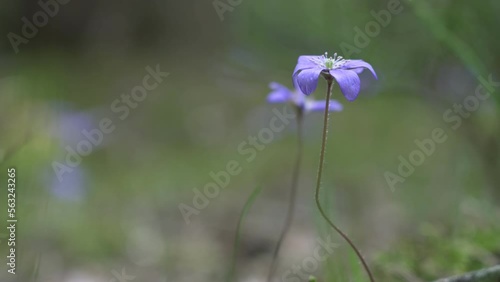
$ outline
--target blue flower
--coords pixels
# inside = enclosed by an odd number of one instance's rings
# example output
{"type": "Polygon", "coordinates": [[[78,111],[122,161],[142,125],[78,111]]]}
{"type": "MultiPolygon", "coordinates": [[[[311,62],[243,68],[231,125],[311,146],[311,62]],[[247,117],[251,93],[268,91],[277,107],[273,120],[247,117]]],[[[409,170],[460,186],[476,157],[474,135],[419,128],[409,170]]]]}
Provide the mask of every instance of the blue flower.
{"type": "Polygon", "coordinates": [[[52,174],[51,185],[51,190],[54,195],[58,198],[62,200],[73,201],[82,201],[85,197],[87,193],[87,175],[85,171],[82,167],[75,167],[70,173],[66,174],[60,180],[56,175],[52,174]]]}
{"type": "MultiPolygon", "coordinates": [[[[291,103],[299,110],[305,112],[320,111],[324,111],[326,103],[326,100],[314,100],[311,98],[306,96],[297,88],[293,91],[284,86],[280,84],[275,82],[271,82],[269,86],[272,90],[267,97],[267,101],[270,103],[291,103]]],[[[344,107],[337,101],[331,99],[329,105],[329,111],[341,111],[344,107]]]]}
{"type": "Polygon", "coordinates": [[[370,70],[374,77],[377,78],[377,76],[371,65],[361,60],[347,60],[335,53],[333,58],[329,57],[326,52],[325,55],[319,56],[299,56],[298,61],[292,76],[294,84],[297,85],[304,94],[308,95],[315,91],[317,87],[319,76],[322,74],[328,78],[334,78],[337,82],[343,95],[350,101],[354,101],[358,96],[360,89],[360,80],[358,75],[365,69],[370,70]]]}

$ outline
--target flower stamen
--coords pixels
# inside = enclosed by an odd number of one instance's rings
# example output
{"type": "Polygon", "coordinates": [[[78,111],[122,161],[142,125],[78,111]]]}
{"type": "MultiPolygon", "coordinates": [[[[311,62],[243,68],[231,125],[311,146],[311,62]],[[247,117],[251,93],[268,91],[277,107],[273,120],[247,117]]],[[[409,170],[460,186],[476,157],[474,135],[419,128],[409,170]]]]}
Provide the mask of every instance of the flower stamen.
{"type": "Polygon", "coordinates": [[[326,51],[325,54],[323,56],[323,64],[326,69],[335,69],[340,67],[346,63],[346,60],[341,56],[337,56],[337,53],[334,53],[333,59],[332,57],[328,57],[328,53],[326,51]]]}

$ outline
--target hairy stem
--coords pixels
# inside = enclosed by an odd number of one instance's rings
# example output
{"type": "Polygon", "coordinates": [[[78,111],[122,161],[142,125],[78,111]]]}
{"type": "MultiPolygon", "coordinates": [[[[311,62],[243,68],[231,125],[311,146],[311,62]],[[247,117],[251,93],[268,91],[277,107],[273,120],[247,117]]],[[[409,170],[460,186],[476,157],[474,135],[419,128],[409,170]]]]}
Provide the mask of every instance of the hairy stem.
{"type": "Polygon", "coordinates": [[[319,164],[318,169],[317,180],[315,192],[315,198],[316,204],[322,216],[337,233],[348,243],[355,252],[362,264],[371,282],[375,282],[372,274],[366,262],[358,249],[349,237],[332,222],[327,216],[325,212],[320,203],[319,196],[320,191],[322,174],[324,163],[325,151],[327,140],[328,131],[329,115],[329,107],[330,99],[333,83],[333,78],[327,78],[328,85],[327,89],[326,98],[326,104],[324,114],[324,120],[322,136],[322,143],[321,147],[319,164]]]}
{"type": "Polygon", "coordinates": [[[297,112],[297,146],[296,159],[292,174],[292,179],[290,189],[290,193],[286,217],[284,226],[282,230],[275,249],[274,251],[270,269],[267,279],[268,282],[270,282],[276,270],[278,263],[278,257],[280,249],[285,238],[290,228],[293,219],[294,213],[298,182],[299,175],[302,159],[303,142],[302,137],[302,129],[303,115],[302,110],[299,109],[297,112]]]}

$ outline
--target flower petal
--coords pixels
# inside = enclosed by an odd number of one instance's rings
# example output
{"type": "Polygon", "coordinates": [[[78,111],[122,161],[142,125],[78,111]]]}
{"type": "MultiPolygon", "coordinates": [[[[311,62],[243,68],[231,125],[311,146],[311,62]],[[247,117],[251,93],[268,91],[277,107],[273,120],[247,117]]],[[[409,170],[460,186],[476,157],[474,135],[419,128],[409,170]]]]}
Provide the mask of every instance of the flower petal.
{"type": "Polygon", "coordinates": [[[302,55],[304,56],[299,56],[297,64],[292,75],[296,75],[299,70],[309,69],[314,68],[320,66],[320,63],[322,59],[322,56],[302,55]]]}
{"type": "Polygon", "coordinates": [[[372,66],[368,63],[362,60],[347,60],[345,64],[342,67],[342,69],[350,69],[355,71],[359,74],[360,73],[365,69],[366,69],[370,70],[373,75],[377,80],[378,78],[372,66]]]}
{"type": "Polygon", "coordinates": [[[291,100],[293,95],[291,91],[286,87],[280,84],[275,82],[270,82],[269,86],[272,90],[267,97],[267,101],[270,103],[285,103],[291,100]]]}
{"type": "Polygon", "coordinates": [[[303,94],[300,90],[296,90],[298,91],[293,92],[293,95],[292,100],[295,105],[300,108],[304,108],[307,100],[307,96],[303,94]]]}
{"type": "Polygon", "coordinates": [[[322,70],[321,68],[314,68],[310,69],[305,69],[300,71],[295,75],[293,76],[294,84],[298,86],[301,92],[307,95],[312,94],[310,93],[314,92],[317,87],[319,77],[322,70]]]}
{"type": "Polygon", "coordinates": [[[355,73],[360,74],[366,69],[362,68],[354,68],[356,69],[352,69],[350,70],[357,72],[355,73]]]}
{"type": "MultiPolygon", "coordinates": [[[[324,111],[326,105],[326,101],[325,100],[321,100],[319,101],[309,101],[306,103],[305,110],[308,111],[324,111]]],[[[333,111],[334,112],[338,111],[342,111],[343,107],[338,101],[334,100],[330,100],[329,107],[329,111],[333,111]]]]}
{"type": "Polygon", "coordinates": [[[360,80],[358,75],[355,71],[351,70],[337,69],[333,69],[335,70],[330,70],[330,74],[335,78],[344,96],[350,101],[354,101],[357,97],[359,93],[360,89],[360,80]]]}

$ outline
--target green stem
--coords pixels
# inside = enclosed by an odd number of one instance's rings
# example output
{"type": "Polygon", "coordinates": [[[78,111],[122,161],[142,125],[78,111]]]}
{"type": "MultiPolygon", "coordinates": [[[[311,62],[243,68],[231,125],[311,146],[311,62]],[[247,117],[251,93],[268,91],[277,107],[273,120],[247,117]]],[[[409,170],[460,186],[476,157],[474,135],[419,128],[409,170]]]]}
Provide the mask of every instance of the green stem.
{"type": "Polygon", "coordinates": [[[500,281],[500,265],[487,268],[468,273],[458,276],[440,279],[434,282],[491,282],[500,281]]]}
{"type": "Polygon", "coordinates": [[[328,87],[327,88],[326,99],[326,103],[324,115],[323,131],[322,138],[322,143],[321,147],[319,165],[318,169],[317,180],[315,192],[315,198],[316,204],[322,216],[329,224],[351,247],[355,252],[362,264],[371,282],[375,282],[372,274],[366,262],[362,256],[360,252],[350,238],[331,221],[327,216],[325,212],[320,203],[319,196],[320,191],[322,174],[324,163],[325,152],[327,140],[328,131],[329,115],[329,107],[331,92],[333,84],[333,78],[327,78],[328,87]]]}
{"type": "MultiPolygon", "coordinates": [[[[38,280],[39,275],[39,271],[41,263],[42,252],[40,251],[39,250],[35,259],[34,268],[32,274],[32,280],[33,282],[37,282],[38,280]]],[[[42,216],[41,221],[45,221],[48,213],[48,209],[50,197],[47,193],[42,212],[42,216]]],[[[45,235],[47,232],[47,228],[44,228],[44,230],[43,234],[45,235]]],[[[44,226],[49,226],[45,222],[44,226]]]]}
{"type": "Polygon", "coordinates": [[[292,174],[292,179],[290,189],[290,194],[285,222],[284,226],[282,230],[275,249],[274,251],[270,269],[267,279],[268,282],[270,282],[275,272],[277,267],[278,257],[279,252],[283,242],[290,228],[293,219],[294,213],[298,182],[299,175],[302,159],[303,143],[302,132],[303,114],[301,108],[297,112],[297,152],[296,159],[294,167],[292,174]]]}
{"type": "Polygon", "coordinates": [[[233,252],[232,256],[231,265],[228,273],[226,277],[226,281],[229,282],[233,281],[236,267],[237,256],[239,248],[241,228],[243,221],[245,217],[252,205],[259,193],[261,192],[262,188],[261,186],[257,186],[253,191],[245,203],[240,215],[237,225],[236,230],[233,248],[233,252]]]}

